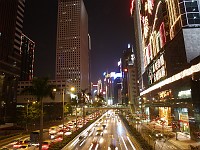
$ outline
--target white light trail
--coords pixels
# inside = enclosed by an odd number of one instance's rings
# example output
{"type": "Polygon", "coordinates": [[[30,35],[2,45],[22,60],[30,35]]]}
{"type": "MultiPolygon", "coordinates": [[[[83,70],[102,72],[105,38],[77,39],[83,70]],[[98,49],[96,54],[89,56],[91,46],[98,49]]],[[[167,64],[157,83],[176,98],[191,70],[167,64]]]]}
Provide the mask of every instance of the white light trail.
{"type": "Polygon", "coordinates": [[[133,149],[133,150],[137,150],[136,149],[129,137],[127,135],[127,138],[133,149]]]}
{"type": "Polygon", "coordinates": [[[127,150],[128,150],[128,149],[123,137],[121,137],[122,140],[126,149],[127,150]]]}

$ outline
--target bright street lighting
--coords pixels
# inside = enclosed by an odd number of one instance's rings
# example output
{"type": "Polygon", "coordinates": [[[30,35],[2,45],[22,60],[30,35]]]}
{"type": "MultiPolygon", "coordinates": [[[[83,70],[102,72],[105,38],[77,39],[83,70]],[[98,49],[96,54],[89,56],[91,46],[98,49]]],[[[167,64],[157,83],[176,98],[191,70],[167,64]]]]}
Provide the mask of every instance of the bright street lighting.
{"type": "MultiPolygon", "coordinates": [[[[64,106],[65,96],[66,92],[64,92],[68,90],[65,89],[63,89],[62,92],[62,97],[63,111],[62,117],[63,121],[63,140],[64,138],[64,129],[65,123],[64,120],[65,122],[64,115],[64,106]]],[[[72,87],[70,89],[71,92],[75,91],[75,89],[76,88],[72,87]]],[[[68,92],[69,92],[70,91],[68,91],[68,92]]]]}

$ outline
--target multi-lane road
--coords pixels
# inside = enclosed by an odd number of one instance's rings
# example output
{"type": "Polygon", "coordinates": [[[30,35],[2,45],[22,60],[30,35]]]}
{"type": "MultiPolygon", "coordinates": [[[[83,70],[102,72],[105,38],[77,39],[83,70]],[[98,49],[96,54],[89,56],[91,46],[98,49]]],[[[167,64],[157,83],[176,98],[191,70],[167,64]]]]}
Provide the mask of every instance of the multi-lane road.
{"type": "MultiPolygon", "coordinates": [[[[66,145],[62,150],[139,150],[141,149],[139,145],[133,137],[129,134],[120,118],[119,117],[113,110],[110,110],[103,115],[79,135],[66,145]]],[[[150,143],[154,142],[153,145],[154,149],[157,150],[161,149],[166,150],[180,150],[168,141],[158,140],[156,140],[158,141],[153,141],[150,143]]],[[[14,144],[17,142],[13,142],[6,145],[5,144],[4,148],[11,149],[17,149],[17,147],[14,148],[14,144]]],[[[24,149],[33,150],[38,150],[38,147],[34,147],[33,146],[25,148],[21,148],[21,150],[24,149]]],[[[19,139],[24,140],[29,138],[28,134],[27,136],[22,137],[19,139]]],[[[149,137],[143,133],[144,134],[142,134],[145,139],[149,137]]],[[[146,140],[150,142],[149,139],[146,140]]]]}
{"type": "Polygon", "coordinates": [[[135,145],[134,140],[129,134],[118,116],[113,113],[115,112],[109,111],[102,119],[98,120],[95,124],[88,129],[86,130],[89,130],[94,133],[91,134],[93,135],[87,136],[87,132],[83,132],[80,136],[85,136],[84,140],[78,137],[73,141],[63,148],[62,150],[70,150],[68,149],[75,150],[110,150],[139,150],[139,148],[135,145]],[[99,130],[102,130],[102,135],[97,135],[99,132],[99,130]],[[103,128],[103,124],[105,128],[104,130],[103,128]]]}

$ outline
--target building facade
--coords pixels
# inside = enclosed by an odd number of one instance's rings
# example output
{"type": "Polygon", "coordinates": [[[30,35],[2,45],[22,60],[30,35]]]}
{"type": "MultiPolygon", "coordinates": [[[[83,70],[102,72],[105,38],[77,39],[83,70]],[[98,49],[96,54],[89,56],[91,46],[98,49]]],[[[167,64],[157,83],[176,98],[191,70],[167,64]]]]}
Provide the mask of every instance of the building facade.
{"type": "Polygon", "coordinates": [[[137,71],[136,61],[133,48],[134,47],[129,44],[128,43],[128,47],[123,51],[121,62],[121,67],[122,79],[121,77],[122,83],[121,91],[122,93],[122,99],[123,103],[127,105],[130,104],[132,112],[135,113],[137,112],[139,106],[138,105],[138,101],[137,99],[139,94],[138,89],[138,84],[137,79],[138,81],[137,74],[138,69],[137,71]]]}
{"type": "Polygon", "coordinates": [[[136,29],[135,36],[141,35],[142,42],[136,41],[138,55],[141,73],[140,88],[140,95],[139,99],[143,102],[142,113],[144,113],[148,120],[156,120],[160,123],[167,125],[171,125],[174,131],[180,131],[189,134],[192,139],[198,139],[200,121],[199,116],[199,106],[198,106],[200,98],[196,91],[199,87],[199,68],[200,62],[198,58],[199,54],[199,46],[198,42],[200,39],[198,35],[200,31],[200,0],[195,0],[191,1],[185,0],[169,0],[165,1],[143,0],[144,1],[136,0],[133,3],[132,12],[134,19],[136,29]],[[140,28],[142,32],[138,32],[140,28]],[[195,59],[195,63],[193,63],[195,59]]]}
{"type": "Polygon", "coordinates": [[[70,81],[74,83],[78,93],[83,89],[90,89],[89,78],[89,46],[88,40],[89,42],[88,29],[88,17],[86,9],[82,0],[58,0],[58,11],[57,28],[57,32],[56,55],[56,80],[65,79],[70,81]]]}
{"type": "Polygon", "coordinates": [[[104,98],[106,101],[108,105],[112,105],[120,103],[121,104],[122,104],[121,95],[122,95],[121,93],[122,77],[122,73],[120,72],[114,72],[106,73],[105,71],[104,75],[103,88],[104,98]]]}
{"type": "Polygon", "coordinates": [[[24,10],[25,4],[25,0],[12,0],[14,1],[1,0],[0,3],[0,120],[6,122],[12,122],[15,115],[16,100],[17,82],[20,76],[21,58],[21,51],[20,47],[21,41],[21,37],[23,26],[24,10]]]}
{"type": "MultiPolygon", "coordinates": [[[[65,91],[64,94],[65,94],[64,98],[64,102],[69,103],[70,103],[70,95],[72,92],[70,91],[71,87],[73,87],[75,86],[71,83],[65,80],[48,80],[49,84],[54,86],[58,89],[61,89],[57,91],[56,90],[55,96],[55,100],[52,100],[50,97],[44,98],[44,103],[58,103],[62,104],[63,100],[63,90],[65,91]]],[[[32,81],[19,81],[18,87],[17,90],[17,104],[27,104],[29,100],[29,102],[36,102],[37,100],[37,99],[34,95],[20,94],[24,88],[28,88],[28,87],[32,86],[32,81]]]]}
{"type": "Polygon", "coordinates": [[[21,68],[20,81],[25,81],[32,80],[33,78],[33,73],[34,59],[34,55],[35,43],[25,35],[23,34],[22,33],[21,40],[21,68]]]}

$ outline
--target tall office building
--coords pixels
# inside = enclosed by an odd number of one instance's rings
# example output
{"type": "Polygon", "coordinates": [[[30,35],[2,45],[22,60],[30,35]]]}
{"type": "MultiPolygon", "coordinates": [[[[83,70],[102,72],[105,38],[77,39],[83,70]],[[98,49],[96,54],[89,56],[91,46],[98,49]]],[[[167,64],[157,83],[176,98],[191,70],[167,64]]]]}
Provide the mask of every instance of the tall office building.
{"type": "Polygon", "coordinates": [[[25,0],[1,0],[0,3],[0,120],[9,121],[13,121],[15,114],[14,109],[15,111],[16,95],[17,81],[20,75],[21,59],[20,49],[21,39],[22,30],[23,26],[24,10],[25,4],[25,0]]]}
{"type": "Polygon", "coordinates": [[[35,43],[25,35],[23,34],[22,33],[21,40],[21,55],[22,59],[21,64],[21,70],[20,79],[21,81],[25,81],[32,80],[33,78],[33,73],[34,53],[35,43]]]}
{"type": "Polygon", "coordinates": [[[56,55],[56,78],[57,80],[61,79],[65,79],[72,82],[76,88],[76,92],[80,92],[82,88],[83,89],[89,89],[89,59],[88,28],[88,17],[86,9],[84,4],[82,0],[58,0],[58,11],[57,28],[57,32],[56,55]]]}

